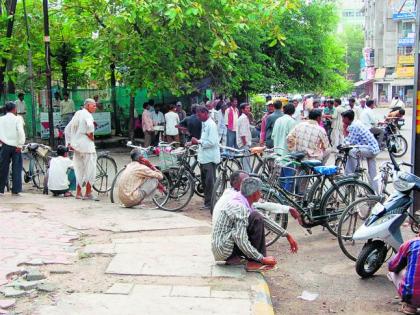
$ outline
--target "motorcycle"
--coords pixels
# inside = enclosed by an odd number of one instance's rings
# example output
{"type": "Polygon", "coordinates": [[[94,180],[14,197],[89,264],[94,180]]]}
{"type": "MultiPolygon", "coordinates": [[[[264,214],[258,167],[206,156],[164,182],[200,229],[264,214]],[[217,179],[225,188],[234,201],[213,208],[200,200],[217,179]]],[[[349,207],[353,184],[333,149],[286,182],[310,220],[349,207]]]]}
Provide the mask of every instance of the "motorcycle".
{"type": "Polygon", "coordinates": [[[400,133],[397,126],[397,121],[393,120],[394,121],[386,121],[381,123],[381,127],[384,131],[384,136],[381,142],[376,135],[375,137],[377,140],[380,148],[386,149],[395,157],[401,157],[405,155],[408,149],[408,142],[400,133]],[[391,147],[395,147],[395,152],[391,152],[390,149],[391,147]]]}
{"type": "MultiPolygon", "coordinates": [[[[404,116],[402,116],[400,117],[395,119],[395,123],[397,128],[400,130],[401,130],[401,128],[405,125],[405,121],[404,116]]],[[[396,106],[398,107],[393,107],[390,111],[390,113],[397,110],[403,109],[402,107],[396,106]]]]}
{"type": "MultiPolygon", "coordinates": [[[[403,240],[400,228],[408,216],[412,221],[411,228],[413,232],[418,232],[418,219],[408,212],[413,200],[410,196],[411,191],[416,190],[420,190],[420,178],[413,174],[402,170],[396,162],[392,152],[390,152],[390,158],[394,167],[394,187],[396,191],[390,195],[384,203],[377,203],[372,210],[370,215],[365,222],[353,235],[353,240],[366,242],[358,256],[356,262],[356,271],[359,276],[363,278],[369,277],[375,274],[384,263],[388,255],[389,250],[397,252],[403,240]]],[[[395,146],[390,149],[396,150],[395,146]]]]}

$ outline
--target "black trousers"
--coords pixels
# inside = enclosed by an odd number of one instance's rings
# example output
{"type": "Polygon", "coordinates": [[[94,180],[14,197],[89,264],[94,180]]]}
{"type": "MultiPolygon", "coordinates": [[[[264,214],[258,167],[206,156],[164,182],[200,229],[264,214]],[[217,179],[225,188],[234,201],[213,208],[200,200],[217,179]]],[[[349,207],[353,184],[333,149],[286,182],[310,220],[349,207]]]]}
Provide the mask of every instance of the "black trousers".
{"type": "Polygon", "coordinates": [[[210,207],[211,205],[211,198],[216,178],[216,164],[214,163],[208,163],[204,164],[200,164],[201,180],[203,184],[204,194],[204,205],[210,207]]]}
{"type": "Polygon", "coordinates": [[[16,152],[16,147],[11,146],[3,144],[0,150],[0,193],[4,193],[5,187],[9,178],[9,170],[10,162],[12,162],[12,193],[18,193],[22,191],[22,171],[23,165],[21,152],[16,152]]]}
{"type": "MultiPolygon", "coordinates": [[[[265,258],[266,254],[265,235],[264,224],[264,220],[261,214],[256,211],[250,213],[248,220],[248,225],[247,232],[249,241],[253,247],[257,249],[259,253],[261,253],[265,258]]],[[[228,259],[239,256],[245,257],[249,259],[239,248],[235,243],[231,256],[228,259]]]]}
{"type": "Polygon", "coordinates": [[[50,190],[53,194],[53,196],[56,196],[67,193],[69,190],[70,189],[67,189],[63,190],[50,190]]]}

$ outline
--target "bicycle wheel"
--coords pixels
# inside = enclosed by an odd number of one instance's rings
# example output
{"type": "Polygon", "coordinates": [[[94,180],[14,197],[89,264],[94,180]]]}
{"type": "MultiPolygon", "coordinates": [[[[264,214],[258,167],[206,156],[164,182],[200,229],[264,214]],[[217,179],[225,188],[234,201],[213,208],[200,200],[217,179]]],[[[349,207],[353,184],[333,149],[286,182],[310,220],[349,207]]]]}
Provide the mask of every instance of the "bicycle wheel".
{"type": "Polygon", "coordinates": [[[154,202],[160,209],[168,211],[178,211],[184,208],[189,202],[193,196],[195,183],[193,177],[187,172],[180,171],[178,168],[171,168],[164,171],[164,180],[161,182],[164,187],[164,193],[168,195],[167,201],[163,202],[154,202]]]}
{"type": "Polygon", "coordinates": [[[30,168],[30,175],[34,184],[35,187],[39,189],[43,189],[44,185],[44,181],[46,172],[46,164],[45,159],[37,155],[33,155],[30,161],[29,170],[30,168]]]}
{"type": "MultiPolygon", "coordinates": [[[[260,198],[260,202],[272,202],[277,203],[284,204],[279,196],[271,189],[263,188],[262,191],[262,197],[260,198]]],[[[286,230],[288,225],[288,214],[275,214],[264,212],[266,216],[278,224],[284,229],[286,230]]],[[[265,239],[266,247],[270,246],[276,242],[276,241],[282,236],[268,229],[266,229],[265,239]]]]}
{"type": "Polygon", "coordinates": [[[408,144],[406,139],[401,135],[394,135],[396,136],[392,136],[387,142],[388,147],[389,149],[392,144],[395,144],[396,148],[396,152],[395,153],[391,153],[393,156],[398,158],[404,156],[407,151],[408,147],[408,144]]]}
{"type": "Polygon", "coordinates": [[[365,244],[365,241],[355,241],[352,237],[356,230],[363,225],[365,221],[369,216],[374,206],[381,202],[381,196],[370,196],[357,200],[349,205],[343,213],[340,218],[337,229],[337,237],[339,245],[343,253],[351,260],[356,261],[359,254],[365,244]]]}
{"type": "Polygon", "coordinates": [[[327,216],[325,226],[332,235],[337,236],[337,232],[338,222],[342,213],[343,213],[347,206],[351,203],[360,198],[370,195],[374,195],[373,189],[367,184],[361,181],[354,179],[343,179],[334,183],[336,184],[329,188],[321,200],[320,206],[321,214],[327,216]]]}
{"type": "Polygon", "coordinates": [[[216,180],[215,184],[213,188],[211,200],[211,215],[213,212],[214,206],[222,195],[227,186],[227,182],[225,173],[221,173],[221,177],[220,175],[216,180]]]}
{"type": "Polygon", "coordinates": [[[101,155],[97,158],[96,167],[96,176],[95,181],[93,184],[93,189],[99,193],[105,193],[110,191],[113,180],[117,173],[117,166],[115,161],[112,157],[105,155],[101,155]]]}
{"type": "Polygon", "coordinates": [[[112,182],[110,190],[110,199],[111,203],[119,203],[118,192],[119,183],[119,179],[122,173],[125,169],[127,167],[124,167],[117,173],[112,182]]]}

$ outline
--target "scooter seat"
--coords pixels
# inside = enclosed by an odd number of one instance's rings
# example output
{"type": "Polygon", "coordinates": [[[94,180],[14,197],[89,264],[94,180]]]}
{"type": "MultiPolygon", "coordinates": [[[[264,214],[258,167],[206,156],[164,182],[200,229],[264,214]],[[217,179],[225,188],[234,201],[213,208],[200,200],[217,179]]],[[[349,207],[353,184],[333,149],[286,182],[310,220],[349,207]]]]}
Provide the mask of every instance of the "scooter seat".
{"type": "Polygon", "coordinates": [[[310,168],[313,168],[322,166],[322,162],[318,160],[305,160],[307,161],[302,161],[302,163],[305,167],[306,166],[310,168]]]}
{"type": "MultiPolygon", "coordinates": [[[[398,180],[408,183],[408,184],[412,184],[412,187],[416,186],[416,189],[420,189],[420,177],[417,176],[411,173],[405,172],[400,172],[398,175],[398,179],[396,182],[398,182],[398,180]]],[[[407,186],[406,186],[407,188],[409,187],[407,186]]]]}

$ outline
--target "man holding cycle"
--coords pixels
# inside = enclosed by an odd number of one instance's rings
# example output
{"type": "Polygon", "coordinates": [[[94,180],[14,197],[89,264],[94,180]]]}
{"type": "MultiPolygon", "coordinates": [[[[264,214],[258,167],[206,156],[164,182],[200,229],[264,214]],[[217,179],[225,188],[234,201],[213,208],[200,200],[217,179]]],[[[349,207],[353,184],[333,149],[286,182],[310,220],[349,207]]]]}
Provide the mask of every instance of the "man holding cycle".
{"type": "Polygon", "coordinates": [[[366,158],[368,166],[369,178],[369,182],[374,191],[378,193],[378,187],[377,183],[374,179],[376,176],[376,157],[380,151],[378,143],[369,129],[360,121],[354,121],[355,113],[351,110],[347,110],[341,114],[343,122],[345,139],[343,144],[352,145],[356,145],[359,147],[352,149],[349,153],[349,157],[346,164],[345,171],[346,174],[350,174],[355,172],[357,165],[357,160],[361,158],[366,158]]]}

